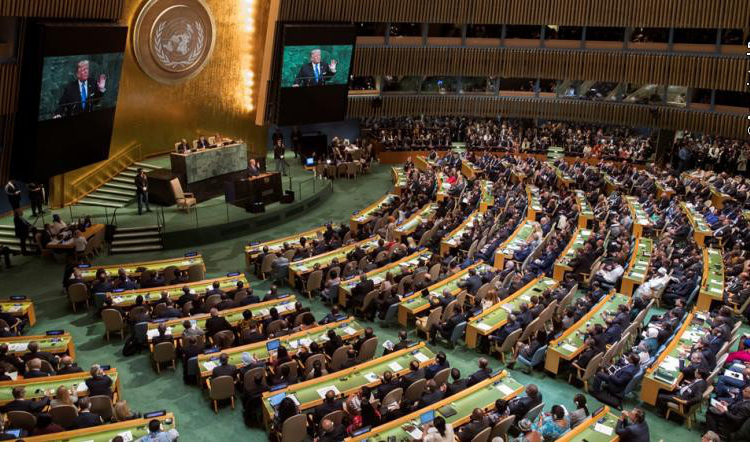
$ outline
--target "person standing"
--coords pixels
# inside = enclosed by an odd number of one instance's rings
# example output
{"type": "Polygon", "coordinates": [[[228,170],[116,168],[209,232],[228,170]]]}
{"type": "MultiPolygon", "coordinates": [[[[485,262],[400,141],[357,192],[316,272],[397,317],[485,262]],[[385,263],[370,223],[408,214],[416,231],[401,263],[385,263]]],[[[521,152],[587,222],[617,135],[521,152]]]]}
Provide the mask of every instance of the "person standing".
{"type": "Polygon", "coordinates": [[[27,255],[26,244],[26,240],[28,237],[31,229],[31,225],[23,216],[23,211],[19,208],[14,211],[14,229],[16,237],[19,239],[21,252],[22,255],[27,255]]]}
{"type": "Polygon", "coordinates": [[[286,175],[286,170],[285,154],[285,149],[283,145],[283,140],[279,139],[279,140],[274,141],[274,146],[273,150],[275,163],[276,167],[276,171],[282,174],[282,175],[286,175]]]}
{"type": "Polygon", "coordinates": [[[43,214],[43,208],[44,196],[43,189],[42,185],[32,182],[28,184],[30,204],[31,202],[32,215],[36,217],[43,214]]]}
{"type": "Polygon", "coordinates": [[[148,198],[148,180],[146,174],[141,167],[137,169],[137,174],[135,178],[136,191],[136,195],[138,207],[138,214],[141,215],[143,206],[145,205],[147,212],[151,212],[149,203],[148,198]]]}
{"type": "Polygon", "coordinates": [[[295,157],[301,156],[301,146],[302,134],[299,129],[299,128],[295,126],[291,134],[292,149],[293,149],[295,157]]]}
{"type": "Polygon", "coordinates": [[[16,210],[20,208],[21,194],[20,185],[17,181],[9,180],[4,189],[12,210],[16,210]]]}

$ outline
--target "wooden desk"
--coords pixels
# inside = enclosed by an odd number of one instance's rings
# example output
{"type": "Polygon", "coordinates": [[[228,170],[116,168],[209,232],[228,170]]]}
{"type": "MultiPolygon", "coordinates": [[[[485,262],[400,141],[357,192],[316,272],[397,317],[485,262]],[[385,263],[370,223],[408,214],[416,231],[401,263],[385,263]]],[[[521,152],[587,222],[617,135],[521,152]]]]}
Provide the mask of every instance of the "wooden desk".
{"type": "Polygon", "coordinates": [[[561,360],[568,361],[574,360],[586,347],[584,340],[584,335],[588,327],[592,325],[600,324],[604,325],[605,321],[601,314],[613,315],[617,313],[617,309],[621,304],[630,304],[630,298],[621,294],[609,294],[601,300],[585,315],[570,327],[558,338],[550,341],[546,355],[545,362],[545,370],[554,374],[558,373],[561,360]]]}
{"type": "Polygon", "coordinates": [[[418,344],[357,365],[350,368],[331,373],[325,376],[294,384],[284,389],[263,393],[263,416],[267,429],[273,421],[275,410],[270,404],[270,398],[283,392],[288,396],[293,395],[298,400],[300,411],[307,411],[321,404],[326,393],[333,385],[342,394],[346,396],[358,391],[366,385],[372,388],[379,386],[382,381],[380,377],[387,371],[391,371],[395,376],[402,376],[410,371],[409,366],[411,361],[416,360],[420,362],[420,367],[427,367],[435,362],[435,353],[426,346],[423,341],[418,344]]]}
{"type": "Polygon", "coordinates": [[[608,195],[615,191],[620,189],[623,185],[619,181],[607,174],[603,174],[602,177],[605,182],[605,191],[608,195]]]}
{"type": "Polygon", "coordinates": [[[457,227],[442,239],[440,245],[440,253],[441,257],[447,256],[452,249],[458,246],[464,234],[471,231],[477,221],[483,217],[483,213],[478,211],[474,211],[457,227]]]}
{"type": "Polygon", "coordinates": [[[543,213],[539,194],[539,190],[536,186],[530,185],[526,185],[527,199],[527,220],[532,221],[538,221],[538,216],[543,213]]]}
{"type": "MultiPolygon", "coordinates": [[[[46,377],[34,378],[0,382],[0,407],[13,401],[12,389],[16,387],[24,387],[26,390],[26,399],[35,399],[47,396],[54,398],[57,390],[62,385],[70,390],[76,391],[79,398],[88,396],[88,388],[78,391],[76,387],[91,377],[88,371],[83,372],[46,377]]],[[[119,377],[116,369],[111,369],[104,372],[113,380],[112,389],[115,401],[121,398],[120,389],[119,377]]]]}
{"type": "Polygon", "coordinates": [[[475,408],[481,408],[487,410],[492,410],[497,399],[501,398],[508,401],[517,396],[523,391],[524,386],[508,375],[507,371],[503,371],[498,374],[482,381],[434,404],[387,423],[381,425],[362,435],[345,439],[346,442],[358,442],[363,441],[386,442],[390,439],[397,442],[412,440],[403,426],[414,425],[424,413],[435,410],[435,416],[442,416],[439,409],[449,404],[457,413],[445,418],[446,423],[451,425],[455,431],[470,420],[471,414],[475,408]]]}
{"type": "Polygon", "coordinates": [[[634,289],[645,282],[645,279],[649,271],[651,254],[653,249],[653,242],[650,238],[638,237],[635,243],[635,250],[632,255],[628,266],[623,276],[620,291],[624,295],[632,296],[634,289]]]}
{"type": "Polygon", "coordinates": [[[578,228],[588,228],[593,222],[595,220],[594,213],[586,197],[584,192],[581,190],[575,190],[576,202],[579,208],[578,223],[578,228]]]}
{"type": "Polygon", "coordinates": [[[27,320],[30,326],[33,327],[36,322],[35,308],[32,300],[23,295],[16,296],[12,296],[8,299],[0,299],[0,307],[3,312],[12,316],[27,320]]]}
{"type": "Polygon", "coordinates": [[[274,240],[262,242],[252,242],[244,247],[246,262],[247,267],[252,267],[258,257],[263,255],[263,248],[268,247],[270,253],[275,253],[284,249],[284,244],[286,244],[292,249],[296,249],[301,247],[300,243],[300,239],[304,237],[309,242],[321,238],[327,227],[322,226],[274,240]]]}
{"type": "MultiPolygon", "coordinates": [[[[423,296],[421,292],[417,292],[410,295],[404,295],[399,304],[398,313],[398,321],[405,328],[408,324],[410,319],[423,312],[431,309],[430,299],[423,296]]],[[[432,295],[442,295],[443,290],[448,289],[454,297],[463,290],[458,284],[464,281],[469,277],[469,270],[473,268],[476,269],[478,274],[490,269],[490,267],[480,262],[479,262],[443,280],[428,287],[428,292],[432,295]]]]}
{"type": "Polygon", "coordinates": [[[504,268],[506,259],[513,260],[513,253],[523,244],[524,244],[530,240],[534,232],[541,229],[537,222],[526,220],[517,227],[512,235],[502,244],[496,249],[494,257],[493,267],[501,270],[504,268]]]}
{"type": "Polygon", "coordinates": [[[483,173],[482,169],[478,167],[472,163],[464,159],[461,166],[461,173],[468,179],[476,178],[483,173]]]}
{"type": "Polygon", "coordinates": [[[615,431],[619,416],[612,411],[609,406],[604,405],[602,411],[586,420],[557,439],[556,442],[619,442],[619,437],[615,431]],[[596,425],[602,421],[601,424],[612,429],[611,433],[606,433],[595,429],[596,425]]]}
{"type": "Polygon", "coordinates": [[[375,202],[363,209],[353,214],[350,219],[350,229],[353,235],[357,231],[358,226],[367,224],[374,219],[374,213],[378,213],[398,199],[398,194],[386,194],[375,202]]]}
{"type": "Polygon", "coordinates": [[[713,205],[719,210],[723,209],[724,203],[733,199],[729,194],[722,193],[712,185],[709,185],[709,189],[711,193],[711,200],[713,205]]]}
{"type": "Polygon", "coordinates": [[[713,232],[703,216],[694,206],[689,205],[685,202],[681,202],[680,205],[687,217],[693,229],[694,240],[699,247],[705,247],[705,238],[713,236],[713,232]]]}
{"type": "Polygon", "coordinates": [[[644,229],[652,226],[653,225],[647,214],[638,200],[636,196],[624,196],[632,217],[633,223],[633,236],[637,238],[643,235],[644,229]]]}
{"type": "Polygon", "coordinates": [[[393,190],[394,194],[399,195],[406,189],[407,185],[407,181],[406,174],[402,167],[392,167],[392,175],[394,186],[393,190]]]}
{"type": "Polygon", "coordinates": [[[723,302],[724,280],[724,266],[722,253],[720,249],[708,248],[703,248],[703,271],[702,280],[697,302],[697,308],[702,311],[709,311],[714,301],[723,302]]]}
{"type": "Polygon", "coordinates": [[[34,341],[38,342],[40,351],[48,352],[57,355],[68,355],[75,360],[75,348],[72,336],[67,332],[60,335],[49,336],[47,335],[30,335],[0,338],[0,344],[8,344],[9,348],[8,353],[20,356],[26,353],[28,344],[34,341]]]}
{"type": "Polygon", "coordinates": [[[245,287],[249,287],[250,285],[244,274],[222,277],[187,283],[126,291],[115,291],[107,293],[107,297],[112,299],[114,305],[120,308],[129,308],[135,305],[136,298],[140,295],[143,296],[144,303],[148,303],[151,301],[158,301],[161,297],[161,292],[167,292],[172,300],[177,300],[183,293],[182,288],[186,286],[198,297],[204,297],[207,288],[211,288],[214,282],[218,282],[220,287],[225,293],[234,292],[237,288],[237,282],[242,281],[245,287]]]}
{"type": "Polygon", "coordinates": [[[569,266],[570,262],[576,254],[578,250],[583,247],[584,243],[588,240],[592,233],[592,231],[586,228],[577,228],[571,239],[554,264],[553,275],[554,279],[559,282],[563,281],[565,273],[574,270],[569,266]]]}
{"type": "Polygon", "coordinates": [[[167,413],[163,416],[146,419],[143,418],[111,423],[99,426],[43,435],[27,437],[23,441],[30,442],[109,442],[118,435],[129,432],[134,441],[148,434],[149,434],[148,425],[151,420],[156,419],[162,423],[162,428],[165,432],[176,427],[176,420],[173,413],[167,413]]]}
{"type": "Polygon", "coordinates": [[[167,267],[174,266],[183,271],[188,270],[190,266],[197,265],[202,266],[205,273],[205,263],[200,253],[189,253],[182,257],[173,258],[142,262],[138,262],[118,264],[93,266],[84,264],[77,267],[85,282],[90,282],[96,280],[96,273],[100,270],[105,270],[108,277],[117,277],[119,269],[124,269],[128,277],[133,278],[140,278],[142,272],[136,270],[142,268],[148,271],[155,271],[162,274],[167,267]]]}
{"type": "Polygon", "coordinates": [[[466,329],[466,346],[469,348],[474,348],[478,345],[480,336],[488,336],[501,327],[507,322],[507,318],[511,311],[519,307],[521,304],[529,301],[531,297],[540,295],[545,291],[549,289],[554,289],[558,284],[555,280],[544,277],[538,277],[513,294],[507,297],[498,303],[485,310],[480,314],[470,319],[466,329]]]}
{"type": "Polygon", "coordinates": [[[415,213],[395,228],[394,233],[394,240],[400,241],[405,236],[411,235],[417,228],[421,224],[427,222],[432,219],[437,211],[438,207],[437,203],[429,203],[415,213]]]}
{"type": "Polygon", "coordinates": [[[427,158],[421,155],[419,155],[414,158],[414,165],[418,170],[427,171],[432,169],[433,163],[427,160],[427,158]]]}
{"type": "Polygon", "coordinates": [[[280,201],[283,194],[281,174],[277,172],[267,172],[254,177],[236,179],[234,180],[225,182],[225,198],[227,202],[236,206],[249,210],[254,203],[262,203],[266,205],[272,204],[280,201]]]}
{"type": "MultiPolygon", "coordinates": [[[[394,262],[388,264],[382,267],[366,273],[368,279],[372,280],[376,288],[384,281],[389,273],[393,273],[394,277],[398,277],[407,272],[411,273],[416,268],[420,261],[429,261],[433,254],[427,250],[421,250],[394,262]]],[[[338,299],[339,303],[342,307],[346,307],[353,288],[361,281],[361,274],[354,277],[340,282],[338,290],[338,299]]]]}
{"type": "Polygon", "coordinates": [[[316,263],[320,265],[320,269],[323,270],[331,265],[333,259],[337,259],[341,262],[345,262],[347,253],[352,252],[357,245],[367,254],[374,252],[378,247],[379,236],[377,235],[368,239],[361,241],[324,253],[305,259],[290,263],[289,268],[289,282],[291,286],[295,286],[295,279],[299,277],[302,282],[302,277],[313,271],[314,266],[316,263]]]}
{"type": "MultiPolygon", "coordinates": [[[[46,249],[57,250],[66,250],[70,251],[74,250],[75,247],[72,236],[70,239],[63,241],[53,240],[47,244],[46,249]]],[[[104,224],[100,224],[96,223],[98,224],[93,224],[84,231],[83,232],[83,237],[85,237],[87,241],[91,240],[95,235],[101,234],[103,240],[105,228],[104,224]]]]}
{"type": "Polygon", "coordinates": [[[488,180],[480,180],[481,195],[480,199],[479,210],[482,213],[486,212],[490,207],[494,206],[493,182],[488,180]]]}

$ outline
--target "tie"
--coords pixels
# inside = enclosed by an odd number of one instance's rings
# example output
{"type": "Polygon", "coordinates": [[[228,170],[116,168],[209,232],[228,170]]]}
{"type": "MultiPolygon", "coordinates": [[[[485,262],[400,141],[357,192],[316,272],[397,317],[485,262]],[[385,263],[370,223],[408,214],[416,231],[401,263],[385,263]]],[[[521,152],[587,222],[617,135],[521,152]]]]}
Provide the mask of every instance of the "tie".
{"type": "Polygon", "coordinates": [[[314,67],[314,71],[316,85],[318,83],[319,79],[319,68],[318,64],[315,64],[314,67]]]}
{"type": "Polygon", "coordinates": [[[84,109],[84,111],[86,107],[87,91],[86,86],[86,82],[82,82],[84,83],[81,83],[81,97],[82,109],[84,109]]]}

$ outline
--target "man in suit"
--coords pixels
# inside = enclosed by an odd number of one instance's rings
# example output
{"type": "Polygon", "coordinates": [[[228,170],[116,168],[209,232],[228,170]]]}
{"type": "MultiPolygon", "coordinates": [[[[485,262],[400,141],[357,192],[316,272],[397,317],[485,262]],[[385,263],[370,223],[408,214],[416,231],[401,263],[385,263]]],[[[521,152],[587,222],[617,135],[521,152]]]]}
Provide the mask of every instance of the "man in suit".
{"type": "Polygon", "coordinates": [[[43,411],[50,403],[50,398],[46,396],[37,401],[25,399],[25,388],[21,386],[17,386],[12,389],[13,400],[1,408],[0,411],[7,414],[10,411],[24,411],[33,414],[37,414],[43,411]]]}
{"type": "Polygon", "coordinates": [[[667,403],[681,401],[687,402],[687,406],[691,406],[701,401],[704,393],[708,386],[706,379],[710,373],[703,369],[697,369],[691,381],[684,382],[676,391],[670,392],[662,392],[658,394],[657,406],[662,413],[666,411],[667,403]]]}
{"type": "Polygon", "coordinates": [[[247,171],[248,177],[255,177],[260,176],[261,172],[260,168],[255,159],[250,159],[248,163],[248,167],[247,171]]]}
{"type": "Polygon", "coordinates": [[[79,367],[76,363],[74,363],[72,357],[65,355],[60,361],[60,367],[58,371],[57,370],[57,375],[60,375],[83,372],[83,369],[79,367]]]}
{"type": "Polygon", "coordinates": [[[14,231],[15,235],[19,240],[21,252],[22,255],[27,255],[28,253],[26,247],[26,240],[28,239],[30,230],[31,230],[32,226],[23,216],[23,212],[20,208],[14,210],[14,231]]]}
{"type": "Polygon", "coordinates": [[[200,135],[196,142],[196,148],[198,149],[202,149],[209,148],[210,144],[207,138],[203,135],[200,135]]]}
{"type": "Polygon", "coordinates": [[[57,109],[54,117],[59,118],[73,116],[85,112],[91,112],[100,101],[106,91],[106,74],[100,74],[97,82],[93,79],[89,78],[89,60],[82,60],[77,63],[76,75],[76,79],[66,84],[63,90],[63,93],[59,100],[57,109]]]}
{"type": "Polygon", "coordinates": [[[103,395],[112,396],[112,392],[111,388],[112,384],[112,379],[106,375],[103,369],[97,364],[93,364],[90,370],[91,377],[85,380],[89,392],[89,396],[103,395]]]}
{"type": "Polygon", "coordinates": [[[459,392],[467,388],[468,379],[462,379],[460,370],[454,367],[451,371],[451,381],[447,388],[446,396],[454,395],[459,392]]]}
{"type": "Polygon", "coordinates": [[[205,297],[207,298],[213,295],[220,295],[224,294],[224,291],[220,289],[220,284],[217,280],[212,283],[212,289],[206,291],[205,297]]]}
{"type": "Polygon", "coordinates": [[[478,290],[482,284],[481,278],[477,274],[476,270],[474,268],[470,268],[468,274],[469,272],[469,277],[464,281],[459,283],[459,287],[466,289],[470,295],[475,295],[478,290]]]}
{"type": "Polygon", "coordinates": [[[182,138],[176,149],[178,153],[188,153],[190,150],[190,145],[185,138],[182,138]]]}
{"type": "Polygon", "coordinates": [[[592,393],[596,398],[605,403],[612,405],[618,405],[620,402],[620,396],[628,384],[638,371],[640,359],[637,353],[630,353],[627,358],[627,364],[613,370],[611,374],[602,368],[597,372],[593,381],[592,389],[592,393]]]}
{"type": "Polygon", "coordinates": [[[9,180],[6,184],[4,188],[5,193],[11,206],[11,209],[15,210],[20,208],[21,196],[21,191],[19,182],[13,180],[9,180]]]}
{"type": "Polygon", "coordinates": [[[334,306],[330,309],[332,310],[321,319],[318,322],[319,325],[324,325],[330,323],[332,323],[338,320],[337,317],[339,316],[340,312],[337,306],[334,306]]]}
{"type": "Polygon", "coordinates": [[[32,378],[47,377],[55,373],[53,372],[52,374],[42,371],[41,368],[42,364],[40,359],[34,358],[28,362],[28,369],[24,375],[24,378],[32,378]]]}
{"type": "Polygon", "coordinates": [[[424,372],[424,375],[427,380],[431,380],[437,373],[446,368],[451,367],[444,352],[440,351],[436,356],[435,363],[427,367],[424,372]]]}
{"type": "Polygon", "coordinates": [[[424,369],[420,368],[419,362],[416,360],[412,360],[409,365],[410,372],[406,374],[401,377],[401,386],[405,391],[411,384],[419,380],[424,378],[424,369]]]}
{"type": "Polygon", "coordinates": [[[74,420],[71,429],[78,429],[98,426],[104,423],[102,418],[99,414],[93,413],[89,410],[91,406],[89,398],[79,399],[79,411],[78,415],[74,420]]]}
{"type": "Polygon", "coordinates": [[[237,369],[235,365],[229,363],[229,356],[225,353],[221,353],[219,359],[219,365],[212,370],[211,378],[213,379],[222,376],[229,376],[235,379],[237,375],[237,369]]]}
{"type": "Polygon", "coordinates": [[[375,288],[373,280],[368,279],[366,274],[362,274],[359,282],[352,290],[352,297],[350,303],[353,307],[357,307],[363,305],[364,297],[375,288]]]}
{"type": "Polygon", "coordinates": [[[450,339],[454,329],[459,324],[467,320],[468,315],[464,313],[462,305],[457,305],[453,312],[453,314],[444,321],[432,325],[429,331],[429,335],[431,343],[435,344],[438,332],[444,339],[450,339]]]}
{"type": "Polygon", "coordinates": [[[472,412],[469,423],[458,430],[457,435],[462,442],[470,442],[476,435],[489,426],[489,421],[484,411],[480,408],[475,408],[472,412]]]}
{"type": "Polygon", "coordinates": [[[509,401],[508,406],[509,415],[515,415],[516,419],[516,423],[523,419],[530,410],[542,402],[542,396],[535,384],[528,384],[525,389],[525,395],[522,397],[517,397],[509,401]]]}
{"type": "Polygon", "coordinates": [[[731,432],[739,429],[750,417],[750,386],[746,386],[741,392],[741,394],[731,401],[720,401],[717,405],[710,408],[706,414],[706,428],[726,437],[731,432]]]}
{"type": "Polygon", "coordinates": [[[355,351],[359,353],[361,350],[363,344],[368,340],[373,337],[375,337],[374,331],[372,327],[366,327],[363,335],[354,343],[353,347],[355,351]]]}
{"type": "Polygon", "coordinates": [[[382,401],[388,393],[395,389],[400,387],[398,380],[395,379],[392,372],[388,370],[383,373],[381,385],[377,387],[374,393],[376,398],[382,401]]]}
{"type": "Polygon", "coordinates": [[[28,352],[23,355],[23,361],[27,362],[37,358],[48,362],[56,369],[59,358],[48,352],[42,351],[39,350],[39,343],[36,341],[31,341],[28,345],[28,352]]]}
{"type": "Polygon", "coordinates": [[[211,308],[210,313],[211,317],[207,319],[205,324],[206,334],[209,336],[213,336],[217,333],[221,331],[228,330],[233,330],[231,324],[227,321],[225,317],[218,315],[218,310],[215,308],[211,308]]]}
{"type": "Polygon", "coordinates": [[[332,420],[326,419],[321,422],[319,435],[315,439],[316,442],[342,442],[346,438],[347,434],[346,429],[343,424],[336,425],[332,420]]]}
{"type": "Polygon", "coordinates": [[[151,212],[149,204],[148,195],[148,180],[146,175],[142,168],[138,168],[134,183],[136,187],[136,196],[138,208],[138,214],[141,216],[144,203],[148,213],[151,212]]]}
{"type": "Polygon", "coordinates": [[[478,369],[475,373],[470,376],[468,381],[467,386],[468,387],[472,386],[490,377],[491,372],[491,368],[489,366],[489,362],[486,358],[482,357],[478,361],[478,369]]]}
{"type": "Polygon", "coordinates": [[[385,349],[383,355],[387,354],[410,347],[412,343],[408,338],[407,332],[404,330],[400,330],[398,334],[399,342],[393,346],[391,350],[385,349]]]}
{"type": "Polygon", "coordinates": [[[645,420],[645,413],[639,408],[635,408],[630,411],[623,411],[620,418],[617,422],[615,432],[619,437],[621,442],[649,442],[650,438],[648,425],[645,420]]]}
{"type": "Polygon", "coordinates": [[[188,286],[184,286],[182,289],[183,293],[179,298],[176,303],[181,309],[187,302],[192,302],[196,300],[196,296],[190,292],[190,288],[188,286]]]}
{"type": "Polygon", "coordinates": [[[335,391],[330,390],[326,392],[325,397],[322,404],[315,408],[313,415],[316,423],[320,422],[326,415],[332,412],[342,409],[342,405],[343,401],[340,399],[336,399],[335,391]]]}
{"type": "Polygon", "coordinates": [[[335,75],[337,62],[332,59],[329,64],[321,61],[321,49],[313,49],[310,53],[310,62],[302,65],[293,83],[293,87],[308,86],[322,86],[328,83],[335,75]]]}

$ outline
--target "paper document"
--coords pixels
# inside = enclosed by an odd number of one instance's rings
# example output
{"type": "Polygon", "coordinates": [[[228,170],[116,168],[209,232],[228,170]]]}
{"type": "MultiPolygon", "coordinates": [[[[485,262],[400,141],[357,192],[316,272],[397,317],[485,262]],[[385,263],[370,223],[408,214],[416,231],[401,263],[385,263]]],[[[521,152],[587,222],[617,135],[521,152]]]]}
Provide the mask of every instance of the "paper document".
{"type": "Polygon", "coordinates": [[[215,362],[211,361],[207,361],[203,363],[204,368],[208,371],[212,371],[217,365],[215,362]]]}
{"type": "Polygon", "coordinates": [[[417,441],[421,440],[423,435],[422,431],[418,427],[414,427],[412,430],[407,432],[411,438],[412,440],[417,441]]]}
{"type": "Polygon", "coordinates": [[[430,358],[427,357],[427,356],[420,352],[418,352],[413,355],[414,357],[418,362],[423,363],[429,360],[430,358]]]}
{"type": "Polygon", "coordinates": [[[131,431],[129,430],[116,434],[121,437],[122,437],[124,442],[131,442],[133,441],[133,437],[131,431]]]}
{"type": "Polygon", "coordinates": [[[80,394],[80,393],[84,393],[88,392],[88,387],[86,383],[84,382],[80,382],[76,387],[76,392],[80,394]]]}
{"type": "Polygon", "coordinates": [[[574,352],[578,350],[578,348],[570,344],[566,344],[568,343],[564,344],[561,347],[567,351],[572,352],[574,352]]]}
{"type": "Polygon", "coordinates": [[[330,391],[334,391],[334,392],[336,396],[340,395],[339,391],[335,385],[331,385],[319,389],[315,392],[317,392],[321,399],[325,398],[327,392],[330,391]]]}
{"type": "Polygon", "coordinates": [[[496,385],[496,389],[500,391],[503,395],[507,396],[513,394],[514,390],[508,386],[502,383],[500,383],[496,385]]]}
{"type": "Polygon", "coordinates": [[[378,380],[378,376],[375,373],[371,372],[363,375],[366,380],[371,383],[375,382],[378,380]]]}
{"type": "Polygon", "coordinates": [[[403,367],[397,362],[393,362],[388,365],[388,366],[392,371],[397,372],[403,370],[403,367]]]}
{"type": "Polygon", "coordinates": [[[356,334],[357,331],[352,327],[350,326],[348,326],[343,329],[343,330],[347,335],[351,335],[356,334]]]}
{"type": "Polygon", "coordinates": [[[477,329],[484,331],[490,330],[492,327],[489,325],[485,323],[478,323],[476,326],[477,329]]]}
{"type": "Polygon", "coordinates": [[[596,423],[594,427],[594,430],[603,434],[610,436],[612,435],[613,431],[612,427],[607,426],[600,423],[596,423]]]}
{"type": "Polygon", "coordinates": [[[289,398],[293,400],[296,405],[299,406],[300,404],[299,400],[298,400],[294,394],[289,394],[288,396],[287,394],[285,398],[289,398]]]}
{"type": "Polygon", "coordinates": [[[28,348],[28,343],[10,343],[12,344],[8,344],[8,350],[11,352],[25,352],[28,348]]]}

